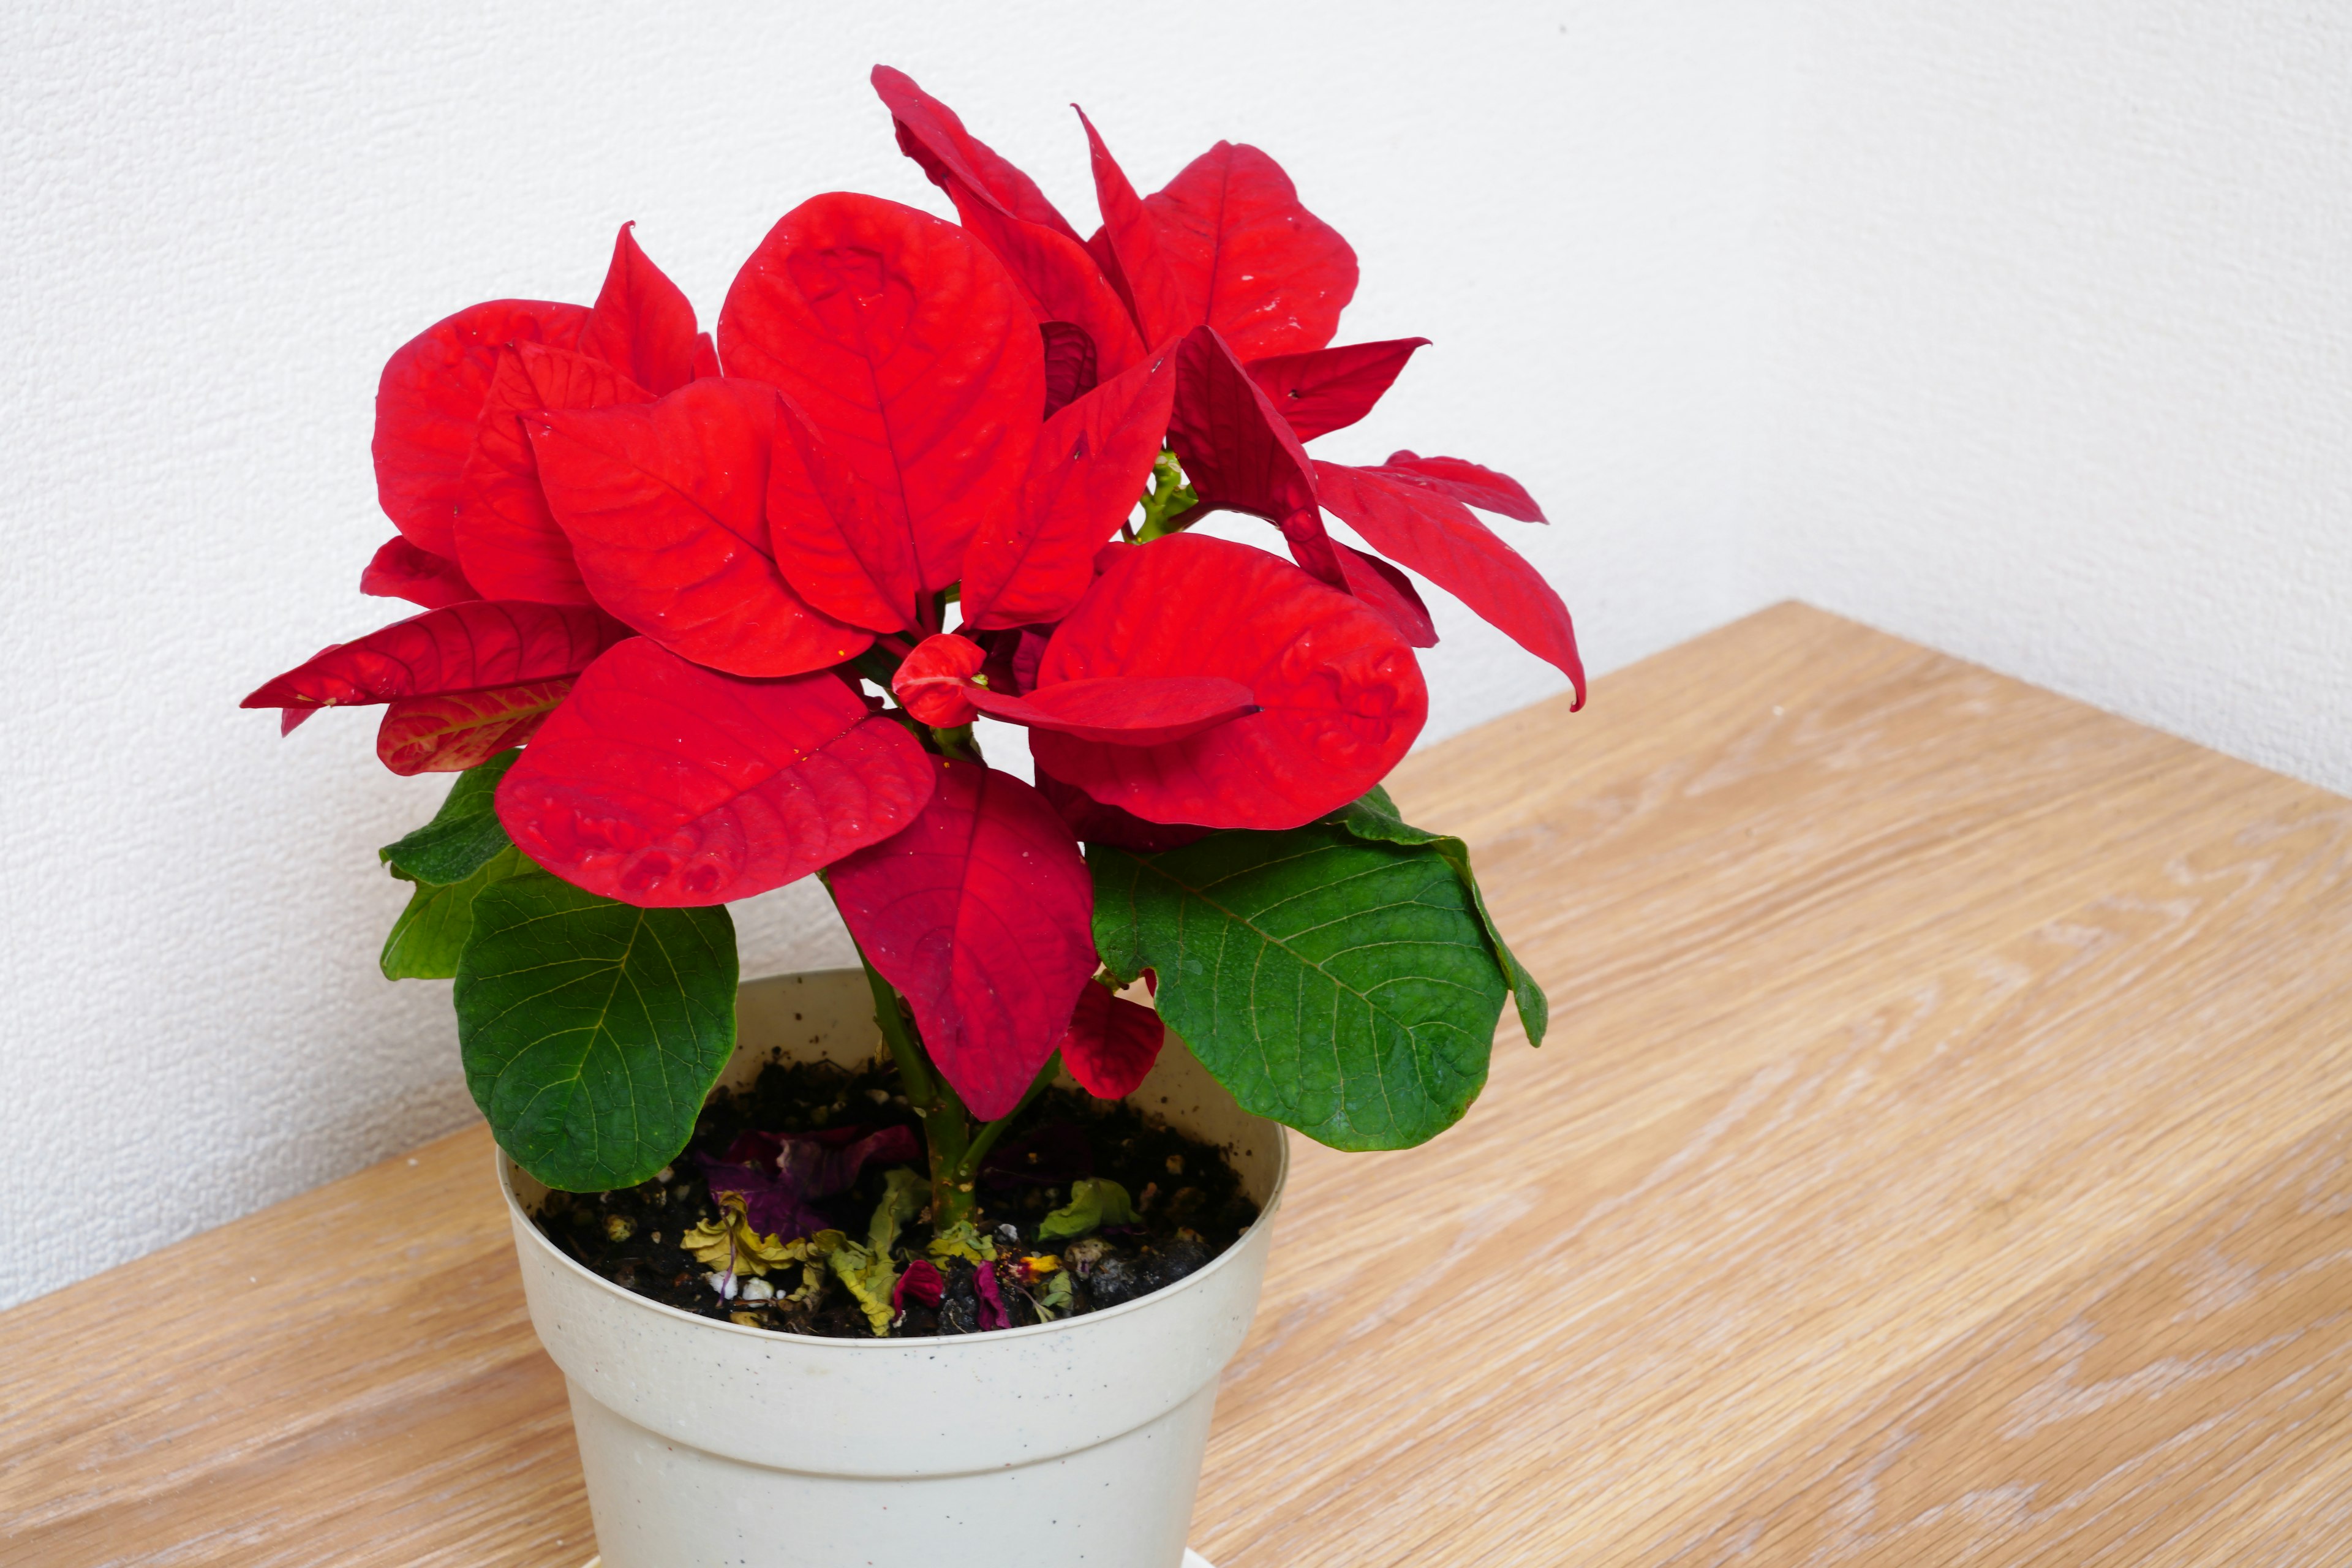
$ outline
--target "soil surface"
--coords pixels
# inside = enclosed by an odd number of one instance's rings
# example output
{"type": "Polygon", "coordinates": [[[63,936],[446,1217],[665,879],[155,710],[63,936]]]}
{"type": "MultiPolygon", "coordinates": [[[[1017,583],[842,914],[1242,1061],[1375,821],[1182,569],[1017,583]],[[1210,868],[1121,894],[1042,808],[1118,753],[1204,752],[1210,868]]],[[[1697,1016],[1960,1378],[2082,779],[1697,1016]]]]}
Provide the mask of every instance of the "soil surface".
{"type": "MultiPolygon", "coordinates": [[[[890,1259],[897,1271],[927,1258],[939,1272],[936,1308],[903,1290],[887,1331],[893,1338],[946,1335],[1025,1325],[1108,1308],[1173,1284],[1223,1253],[1258,1215],[1223,1153],[1125,1105],[1056,1088],[1040,1096],[1007,1130],[980,1171],[977,1228],[996,1258],[986,1264],[928,1250],[933,1233],[926,1208],[907,1224],[890,1259]],[[1100,1226],[1078,1237],[1040,1237],[1040,1225],[1073,1200],[1073,1183],[1108,1178],[1130,1196],[1136,1223],[1100,1226]],[[992,1270],[994,1291],[976,1270],[992,1270]]],[[[567,1254],[620,1287],[689,1312],[779,1331],[832,1337],[873,1337],[871,1316],[832,1269],[793,1262],[728,1279],[680,1244],[698,1224],[721,1220],[703,1164],[742,1154],[745,1133],[823,1134],[833,1144],[903,1125],[920,1147],[920,1129],[887,1063],[853,1071],[834,1065],[768,1062],[747,1092],[719,1091],[703,1111],[687,1152],[647,1184],[601,1194],[552,1193],[535,1218],[541,1231],[567,1254]]],[[[808,1205],[850,1239],[866,1242],[890,1170],[908,1161],[874,1160],[847,1190],[808,1205]]],[[[919,1155],[913,1163],[928,1196],[928,1173],[919,1155]]]]}

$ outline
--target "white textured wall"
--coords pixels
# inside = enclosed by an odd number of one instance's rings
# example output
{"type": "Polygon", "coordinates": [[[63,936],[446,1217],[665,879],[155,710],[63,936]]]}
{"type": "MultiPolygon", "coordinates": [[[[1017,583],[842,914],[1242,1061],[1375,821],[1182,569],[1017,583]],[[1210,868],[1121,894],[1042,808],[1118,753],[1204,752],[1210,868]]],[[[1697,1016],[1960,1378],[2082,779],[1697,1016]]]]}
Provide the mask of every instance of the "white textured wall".
{"type": "MultiPolygon", "coordinates": [[[[1746,608],[1732,532],[1750,369],[1747,347],[1771,13],[1735,2],[1438,7],[1392,3],[803,6],[93,5],[24,0],[0,9],[0,1305],[47,1289],[413,1144],[467,1118],[445,984],[383,982],[373,954],[403,897],[372,851],[430,813],[442,783],[390,778],[373,762],[369,717],[328,714],[288,740],[234,701],[264,676],[401,611],[354,591],[364,557],[391,530],[374,507],[367,451],[373,379],[387,352],[437,316],[487,296],[591,299],[622,218],[710,317],[739,259],[789,205],[842,186],[939,205],[895,146],[864,74],[879,58],[912,71],[1076,212],[1089,208],[1082,141],[1064,103],[1082,99],[1146,189],[1222,134],[1268,147],[1363,256],[1366,281],[1343,335],[1435,338],[1374,420],[1324,443],[1338,458],[1377,459],[1397,445],[1475,457],[1521,475],[1560,523],[1519,534],[1576,608],[1596,668],[1652,651],[1746,608]]],[[[1500,712],[1559,685],[1546,669],[1454,615],[1429,665],[1445,729],[1500,712]]],[[[743,924],[747,969],[846,959],[831,912],[788,890],[743,924]]]]}
{"type": "Polygon", "coordinates": [[[1766,137],[1774,146],[1759,271],[1758,462],[1744,490],[1742,585],[1763,596],[1796,595],[2337,790],[2352,793],[2352,6],[2296,0],[1969,0],[1966,5],[1801,0],[1789,12],[1790,71],[1766,137]]]}

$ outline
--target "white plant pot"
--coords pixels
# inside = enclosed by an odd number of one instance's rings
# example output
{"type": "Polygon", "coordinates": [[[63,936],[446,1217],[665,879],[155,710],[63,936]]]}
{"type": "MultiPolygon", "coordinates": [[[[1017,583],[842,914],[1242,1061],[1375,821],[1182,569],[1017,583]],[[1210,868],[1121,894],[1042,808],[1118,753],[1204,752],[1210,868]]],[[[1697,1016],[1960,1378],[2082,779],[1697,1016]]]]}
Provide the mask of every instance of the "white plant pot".
{"type": "MultiPolygon", "coordinates": [[[[1154,1070],[1129,1102],[1228,1152],[1261,1216],[1225,1253],[1176,1285],[1117,1307],[1049,1324],[948,1338],[851,1340],[783,1334],[691,1315],[618,1288],[562,1254],[530,1218],[547,1190],[500,1154],[499,1161],[534,1329],[566,1378],[603,1568],[1180,1568],[1221,1371],[1240,1348],[1255,1309],[1288,1159],[1282,1128],[1241,1110],[1171,1034],[1154,1070]]],[[[790,1058],[865,1064],[882,1049],[863,972],[843,969],[752,981],[740,991],[738,1053],[720,1082],[746,1083],[777,1047],[790,1058]]]]}

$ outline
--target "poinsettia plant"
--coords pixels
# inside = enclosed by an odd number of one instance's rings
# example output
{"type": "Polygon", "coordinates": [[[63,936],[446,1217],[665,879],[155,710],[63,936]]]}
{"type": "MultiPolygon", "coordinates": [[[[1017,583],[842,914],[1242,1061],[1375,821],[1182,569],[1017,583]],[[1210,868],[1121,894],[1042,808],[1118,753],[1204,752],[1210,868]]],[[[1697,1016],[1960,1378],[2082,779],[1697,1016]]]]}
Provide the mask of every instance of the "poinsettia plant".
{"type": "Polygon", "coordinates": [[[1304,445],[1361,419],[1426,340],[1331,345],[1358,262],[1265,153],[1223,142],[1142,197],[1087,122],[1102,226],[1083,237],[1031,182],[901,73],[874,72],[901,147],[953,203],[959,224],[871,195],[822,194],[784,215],[741,268],[709,333],[624,226],[593,305],[499,300],[461,310],[399,348],[382,374],[373,451],[382,504],[399,531],[367,564],[361,586],[424,612],[320,653],[247,697],[292,728],[324,707],[383,705],[377,754],[395,773],[456,773],[440,814],[382,854],[415,888],[383,952],[390,977],[452,976],[467,1082],[504,1148],[550,1187],[592,1191],[638,1184],[678,1154],[733,1044],[737,963],[727,905],[814,873],[826,885],[868,969],[880,1026],[927,1136],[934,1226],[969,1217],[979,1160],[1058,1061],[1095,1096],[1130,1093],[1172,1027],[1243,1105],[1342,1149],[1408,1146],[1456,1121],[1480,1089],[1506,994],[1539,1043],[1546,1002],[1488,919],[1462,843],[1405,825],[1380,786],[1424,724],[1428,698],[1414,651],[1436,637],[1407,568],[1441,586],[1583,688],[1570,619],[1556,593],[1470,509],[1544,521],[1518,483],[1467,460],[1401,452],[1366,468],[1314,458],[1304,445]],[[1028,729],[1035,784],[987,763],[971,726],[980,715],[1028,729]],[[1219,510],[1265,519],[1283,553],[1187,531],[1219,510]],[[1117,994],[1141,978],[1156,986],[1156,1009],[1117,994]],[[1378,552],[1331,537],[1328,510],[1378,552]]]}

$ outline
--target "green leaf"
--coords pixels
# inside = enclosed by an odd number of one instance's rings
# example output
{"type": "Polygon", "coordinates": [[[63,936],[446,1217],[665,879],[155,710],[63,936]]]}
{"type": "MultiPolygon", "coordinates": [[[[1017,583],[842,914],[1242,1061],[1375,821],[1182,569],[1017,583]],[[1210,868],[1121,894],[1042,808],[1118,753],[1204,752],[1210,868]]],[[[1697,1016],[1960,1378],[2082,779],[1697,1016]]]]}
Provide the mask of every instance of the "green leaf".
{"type": "Polygon", "coordinates": [[[1548,997],[1508,947],[1488,910],[1471,863],[1467,845],[1460,838],[1433,834],[1405,824],[1384,787],[1376,784],[1365,796],[1323,819],[1365,840],[1412,846],[1431,845],[1454,868],[1470,896],[1489,943],[1511,989],[1525,1034],[1531,1046],[1540,1047],[1548,1028],[1548,997]]]}
{"type": "Polygon", "coordinates": [[[391,866],[395,875],[419,883],[446,886],[464,880],[512,844],[493,811],[497,786],[520,752],[511,749],[458,774],[441,807],[427,825],[379,849],[380,859],[391,866]]]}
{"type": "Polygon", "coordinates": [[[455,998],[467,1085],[501,1146],[535,1177],[552,1188],[591,1192],[636,1184],[667,1164],[685,1147],[704,1099],[734,1049],[738,965],[731,921],[724,908],[642,909],[597,897],[545,873],[494,882],[473,900],[473,928],[457,966],[455,998]]]}
{"type": "Polygon", "coordinates": [[[1483,1086],[1507,985],[1470,895],[1452,864],[1433,846],[1370,841],[1322,823],[1283,833],[1228,831],[1150,857],[1092,844],[1097,950],[1117,975],[1157,970],[1159,1013],[1243,1106],[1342,1149],[1400,1148],[1423,1142],[1459,1119],[1483,1086]]]}
{"type": "Polygon", "coordinates": [[[1049,1214],[1039,1225],[1039,1242],[1080,1237],[1108,1225],[1132,1225],[1138,1221],[1129,1195],[1121,1184],[1112,1180],[1089,1178],[1074,1181],[1071,1203],[1049,1214]]]}
{"type": "Polygon", "coordinates": [[[387,979],[455,977],[463,945],[473,927],[473,905],[478,895],[490,884],[538,869],[519,849],[509,845],[461,881],[444,885],[419,883],[390,931],[379,960],[387,979]]]}

